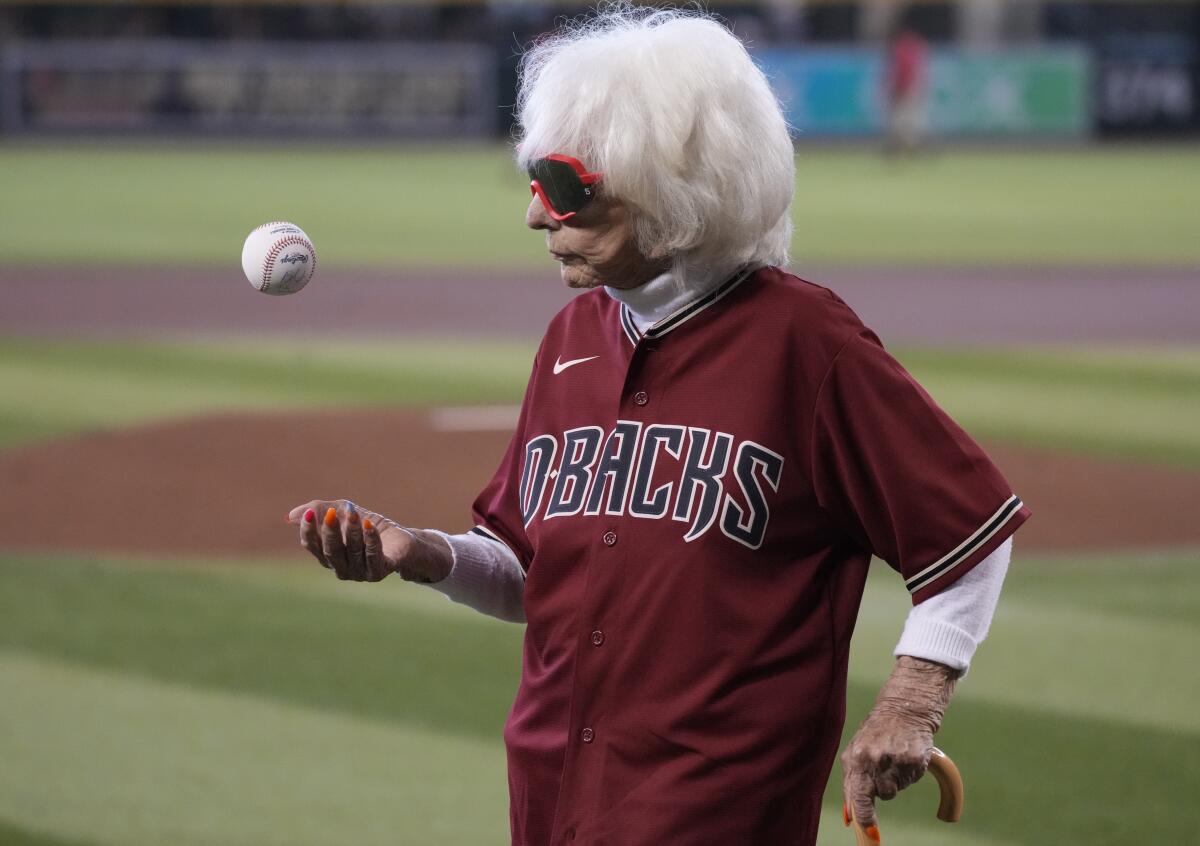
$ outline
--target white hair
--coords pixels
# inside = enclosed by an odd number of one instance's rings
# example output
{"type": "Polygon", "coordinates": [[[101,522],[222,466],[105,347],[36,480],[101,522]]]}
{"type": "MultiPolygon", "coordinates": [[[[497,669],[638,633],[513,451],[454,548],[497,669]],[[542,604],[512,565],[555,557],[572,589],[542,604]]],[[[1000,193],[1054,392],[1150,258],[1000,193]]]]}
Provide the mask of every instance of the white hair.
{"type": "Polygon", "coordinates": [[[728,272],[744,264],[785,264],[792,231],[789,209],[794,190],[794,149],[777,97],[741,42],[717,20],[700,11],[637,8],[622,2],[602,6],[591,16],[565,24],[557,33],[534,44],[523,57],[516,115],[520,126],[516,152],[520,167],[555,151],[579,157],[590,170],[603,172],[602,190],[631,207],[639,249],[648,257],[669,257],[680,285],[690,278],[728,272]]]}

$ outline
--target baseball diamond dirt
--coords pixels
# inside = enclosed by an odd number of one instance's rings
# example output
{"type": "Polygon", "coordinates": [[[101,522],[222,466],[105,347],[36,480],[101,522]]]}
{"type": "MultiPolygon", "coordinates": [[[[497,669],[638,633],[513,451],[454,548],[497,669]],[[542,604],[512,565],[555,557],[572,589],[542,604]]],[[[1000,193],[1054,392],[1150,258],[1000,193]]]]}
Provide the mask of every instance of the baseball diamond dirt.
{"type": "MultiPolygon", "coordinates": [[[[4,547],[164,553],[292,553],[296,539],[282,517],[296,502],[313,496],[350,497],[414,525],[465,529],[470,501],[498,463],[515,417],[503,409],[453,426],[426,410],[213,416],[84,434],[0,452],[0,533],[4,547]],[[297,462],[294,458],[312,443],[332,444],[328,462],[297,462]],[[136,503],[136,524],[121,518],[136,503]],[[384,442],[386,450],[359,447],[384,442]]],[[[314,335],[437,333],[535,337],[569,296],[547,271],[456,274],[449,271],[335,271],[298,297],[267,299],[249,293],[235,271],[120,269],[91,270],[0,267],[0,333],[57,336],[280,331],[314,335]]],[[[1200,288],[1188,269],[896,270],[841,267],[798,272],[839,292],[890,343],[1124,341],[1200,340],[1200,288]]],[[[1200,542],[1193,504],[1200,499],[1200,473],[1195,471],[988,442],[989,453],[1037,515],[1018,539],[1025,549],[1120,548],[1200,542]]]]}
{"type": "MultiPolygon", "coordinates": [[[[312,497],[346,497],[415,526],[466,531],[471,500],[489,479],[509,440],[509,430],[493,428],[500,422],[494,414],[482,419],[486,429],[474,431],[443,427],[438,415],[420,409],[213,417],[155,424],[64,439],[0,453],[0,536],[7,547],[151,553],[298,554],[294,528],[283,524],[283,515],[299,502],[312,497]],[[324,461],[296,461],[315,444],[324,444],[324,461]]],[[[985,444],[991,456],[1023,499],[1037,508],[1037,518],[1023,528],[1018,543],[1022,549],[1105,549],[1199,543],[1200,527],[1189,515],[1200,494],[1200,474],[1001,444],[985,444]]]]}

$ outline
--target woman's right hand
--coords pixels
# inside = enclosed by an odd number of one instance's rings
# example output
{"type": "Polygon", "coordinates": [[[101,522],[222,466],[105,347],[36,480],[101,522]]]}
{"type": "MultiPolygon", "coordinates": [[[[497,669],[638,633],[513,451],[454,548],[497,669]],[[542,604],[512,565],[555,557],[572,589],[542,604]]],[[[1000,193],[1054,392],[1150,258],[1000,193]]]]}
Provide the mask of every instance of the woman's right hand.
{"type": "Polygon", "coordinates": [[[346,499],[331,500],[314,500],[294,508],[288,515],[288,521],[299,526],[301,543],[324,567],[333,570],[340,580],[377,582],[396,571],[404,580],[428,583],[439,581],[448,575],[454,563],[448,543],[434,532],[408,529],[375,512],[363,509],[346,499]]]}

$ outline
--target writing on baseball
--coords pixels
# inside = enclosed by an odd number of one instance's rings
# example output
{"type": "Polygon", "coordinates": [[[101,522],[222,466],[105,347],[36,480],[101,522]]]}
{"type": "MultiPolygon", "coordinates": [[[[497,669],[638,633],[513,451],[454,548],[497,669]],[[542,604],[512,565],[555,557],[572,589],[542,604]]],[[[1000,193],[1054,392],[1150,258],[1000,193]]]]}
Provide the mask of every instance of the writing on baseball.
{"type": "Polygon", "coordinates": [[[255,228],[246,238],[242,252],[242,268],[247,279],[257,291],[274,295],[294,294],[304,288],[315,274],[317,262],[316,252],[312,242],[304,231],[293,223],[282,221],[272,221],[255,228]]]}

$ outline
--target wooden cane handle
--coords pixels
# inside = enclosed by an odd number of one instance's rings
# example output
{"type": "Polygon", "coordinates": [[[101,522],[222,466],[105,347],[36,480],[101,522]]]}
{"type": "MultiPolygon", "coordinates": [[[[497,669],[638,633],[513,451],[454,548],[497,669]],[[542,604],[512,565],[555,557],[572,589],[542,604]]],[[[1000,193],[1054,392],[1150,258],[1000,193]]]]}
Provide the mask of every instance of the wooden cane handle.
{"type": "Polygon", "coordinates": [[[939,785],[940,799],[937,816],[941,820],[947,822],[957,822],[961,818],[964,802],[964,789],[962,777],[956,765],[945,753],[935,747],[932,752],[928,768],[939,785]]]}
{"type": "MultiPolygon", "coordinates": [[[[928,769],[939,785],[940,797],[937,818],[946,822],[956,822],[960,820],[964,803],[964,788],[961,775],[956,765],[945,753],[935,747],[932,751],[928,769]]],[[[853,811],[847,807],[843,810],[855,834],[857,846],[880,846],[880,834],[877,826],[863,827],[853,816],[853,811]]]]}

